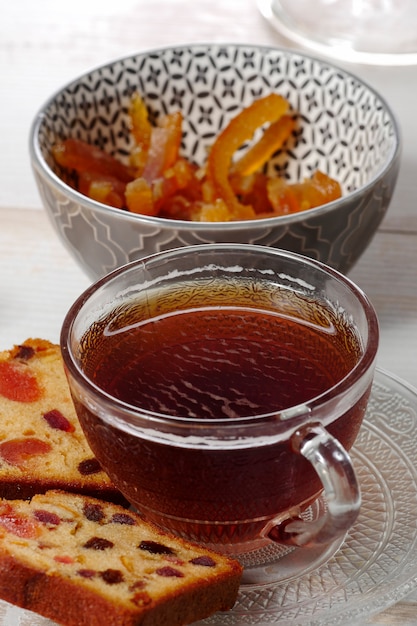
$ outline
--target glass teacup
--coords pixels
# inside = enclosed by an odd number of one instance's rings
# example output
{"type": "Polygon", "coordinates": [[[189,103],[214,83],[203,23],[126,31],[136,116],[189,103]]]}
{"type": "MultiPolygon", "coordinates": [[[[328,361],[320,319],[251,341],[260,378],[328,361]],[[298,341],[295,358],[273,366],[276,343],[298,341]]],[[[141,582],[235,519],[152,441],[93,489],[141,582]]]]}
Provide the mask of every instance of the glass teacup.
{"type": "Polygon", "coordinates": [[[117,269],[88,288],[69,310],[62,328],[61,345],[69,382],[79,420],[96,457],[123,494],[146,518],[179,535],[236,554],[273,542],[293,546],[323,546],[342,537],[355,521],[360,507],[360,491],[348,452],[360,429],[372,384],[378,341],[378,325],[375,311],[364,293],[344,276],[318,262],[292,253],[259,246],[232,244],[201,245],[159,253],[117,269]],[[315,518],[305,512],[317,509],[315,518]],[[320,496],[323,506],[315,506],[320,496]]]}

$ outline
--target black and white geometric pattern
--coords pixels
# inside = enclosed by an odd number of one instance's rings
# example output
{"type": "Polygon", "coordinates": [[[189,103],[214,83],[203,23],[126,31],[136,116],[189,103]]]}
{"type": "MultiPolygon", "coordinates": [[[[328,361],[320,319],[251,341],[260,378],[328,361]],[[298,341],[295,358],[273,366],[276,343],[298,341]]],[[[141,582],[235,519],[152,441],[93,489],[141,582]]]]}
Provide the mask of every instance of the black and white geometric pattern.
{"type": "Polygon", "coordinates": [[[115,61],[92,71],[71,83],[49,101],[33,125],[31,141],[33,167],[43,201],[60,236],[88,274],[95,278],[128,261],[167,248],[206,242],[248,242],[287,248],[326,262],[344,272],[348,271],[368,244],[385,213],[392,195],[398,172],[400,152],[397,124],[383,99],[358,78],[326,62],[295,52],[265,47],[234,44],[204,44],[156,50],[115,61]],[[237,112],[259,97],[276,92],[287,98],[299,123],[293,138],[268,167],[292,181],[300,180],[320,168],[341,182],[345,198],[335,213],[332,204],[297,215],[243,223],[201,224],[143,217],[112,209],[83,198],[60,181],[62,176],[51,159],[51,147],[58,138],[75,137],[94,143],[119,158],[126,159],[131,147],[127,113],[130,96],[136,89],[143,95],[153,120],[165,112],[181,109],[184,115],[182,154],[200,164],[205,161],[208,149],[219,132],[237,112]]]}

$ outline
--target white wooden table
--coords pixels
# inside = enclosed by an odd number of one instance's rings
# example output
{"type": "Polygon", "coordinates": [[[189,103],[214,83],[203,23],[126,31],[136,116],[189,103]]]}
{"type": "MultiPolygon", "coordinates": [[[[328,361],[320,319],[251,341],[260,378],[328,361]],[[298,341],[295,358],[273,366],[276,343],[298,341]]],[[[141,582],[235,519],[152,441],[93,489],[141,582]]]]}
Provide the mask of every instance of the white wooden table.
{"type": "MultiPolygon", "coordinates": [[[[58,342],[61,323],[67,308],[88,284],[88,280],[56,238],[43,211],[30,168],[27,143],[30,123],[36,112],[47,98],[65,83],[90,68],[114,58],[150,48],[179,43],[223,41],[292,46],[270,27],[259,14],[254,0],[74,0],[64,3],[53,0],[21,0],[3,4],[0,22],[0,74],[2,81],[0,104],[0,351],[30,336],[41,336],[58,342]]],[[[351,276],[367,292],[377,309],[381,327],[381,340],[378,365],[417,387],[417,67],[372,67],[344,64],[347,69],[362,77],[380,92],[396,113],[403,133],[403,160],[397,188],[388,214],[369,248],[352,271],[351,276]]],[[[417,592],[372,619],[371,624],[417,625],[417,592]]]]}

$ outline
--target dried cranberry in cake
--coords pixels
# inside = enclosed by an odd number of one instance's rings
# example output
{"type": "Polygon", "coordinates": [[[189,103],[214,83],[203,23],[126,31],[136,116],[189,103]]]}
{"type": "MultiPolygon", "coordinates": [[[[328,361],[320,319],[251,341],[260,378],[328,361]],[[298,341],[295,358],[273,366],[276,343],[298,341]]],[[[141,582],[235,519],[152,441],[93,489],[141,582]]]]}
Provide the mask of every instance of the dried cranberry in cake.
{"type": "Polygon", "coordinates": [[[191,563],[195,565],[198,565],[206,567],[213,567],[217,566],[213,558],[209,556],[203,555],[202,556],[196,557],[190,560],[190,564],[191,563]]]}
{"type": "Polygon", "coordinates": [[[141,541],[138,547],[140,549],[156,555],[168,555],[175,554],[173,550],[167,546],[164,545],[158,542],[147,540],[149,541],[141,541]]]}
{"type": "Polygon", "coordinates": [[[28,438],[14,439],[0,443],[0,457],[5,461],[11,465],[20,467],[24,467],[26,463],[35,457],[49,453],[52,449],[50,444],[36,438],[26,437],[28,438]]]}
{"type": "Polygon", "coordinates": [[[184,577],[184,573],[170,566],[165,566],[155,570],[156,574],[160,576],[167,577],[175,577],[180,578],[184,577]]]}
{"type": "Polygon", "coordinates": [[[103,580],[108,584],[118,584],[124,581],[123,573],[119,570],[113,569],[108,569],[100,573],[100,575],[103,580]]]}
{"type": "Polygon", "coordinates": [[[57,409],[53,409],[43,414],[44,418],[50,427],[57,430],[61,430],[67,432],[74,432],[75,428],[73,424],[57,409]]]}
{"type": "Polygon", "coordinates": [[[20,345],[19,344],[16,348],[15,355],[14,353],[13,358],[22,360],[27,361],[32,358],[35,354],[35,349],[31,346],[24,344],[20,345]]]}
{"type": "Polygon", "coordinates": [[[135,521],[130,515],[121,513],[117,513],[112,516],[110,520],[110,524],[111,523],[126,525],[135,525],[136,523],[135,521]]]}
{"type": "Polygon", "coordinates": [[[34,510],[34,516],[37,520],[43,524],[47,525],[58,526],[61,522],[61,518],[55,513],[45,510],[34,510]]]}
{"type": "Polygon", "coordinates": [[[6,398],[17,402],[28,403],[34,402],[40,398],[42,394],[36,378],[27,367],[19,362],[0,361],[0,395],[6,398]]]}
{"type": "Polygon", "coordinates": [[[99,537],[92,537],[82,546],[87,549],[100,550],[100,551],[109,549],[114,547],[114,543],[107,539],[99,537]]]}
{"type": "Polygon", "coordinates": [[[31,338],[26,340],[21,344],[15,345],[10,351],[11,358],[15,359],[19,359],[27,361],[37,355],[44,352],[48,352],[52,345],[50,341],[38,338],[31,338]]]}
{"type": "Polygon", "coordinates": [[[78,470],[82,476],[86,476],[98,473],[102,471],[102,469],[97,459],[93,458],[83,460],[78,466],[78,470]]]}
{"type": "Polygon", "coordinates": [[[83,513],[86,518],[87,519],[94,522],[100,522],[105,518],[105,514],[101,505],[99,504],[86,503],[83,509],[83,513]]]}

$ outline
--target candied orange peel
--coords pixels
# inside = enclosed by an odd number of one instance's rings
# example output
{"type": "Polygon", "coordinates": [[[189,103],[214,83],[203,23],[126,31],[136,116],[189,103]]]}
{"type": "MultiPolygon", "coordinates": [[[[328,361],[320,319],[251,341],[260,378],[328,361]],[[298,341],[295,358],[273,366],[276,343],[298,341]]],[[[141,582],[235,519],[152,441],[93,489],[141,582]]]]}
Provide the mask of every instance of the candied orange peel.
{"type": "Polygon", "coordinates": [[[97,147],[77,139],[67,139],[56,144],[51,153],[62,168],[77,172],[77,190],[94,200],[113,207],[148,216],[207,222],[222,222],[273,217],[307,210],[335,200],[342,196],[340,184],[324,172],[316,171],[311,177],[300,182],[290,183],[280,176],[264,174],[265,165],[290,139],[296,128],[296,122],[287,100],[278,94],[272,93],[255,101],[232,118],[212,144],[205,164],[198,166],[181,155],[183,117],[180,110],[161,115],[156,124],[151,124],[144,100],[137,92],[130,99],[129,114],[133,146],[128,166],[97,147]],[[252,141],[239,157],[239,151],[252,141]]]}

